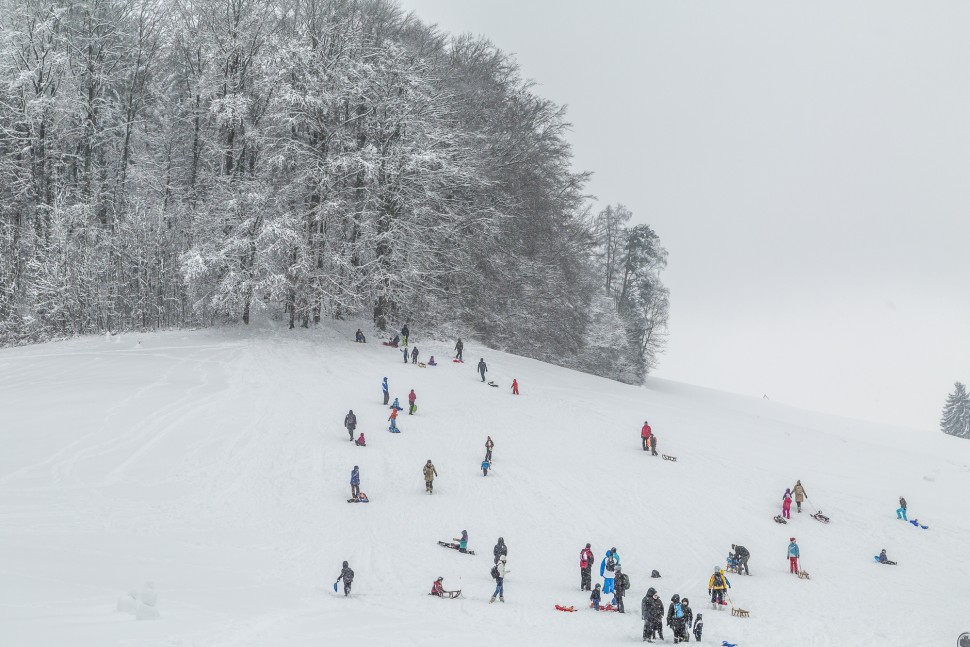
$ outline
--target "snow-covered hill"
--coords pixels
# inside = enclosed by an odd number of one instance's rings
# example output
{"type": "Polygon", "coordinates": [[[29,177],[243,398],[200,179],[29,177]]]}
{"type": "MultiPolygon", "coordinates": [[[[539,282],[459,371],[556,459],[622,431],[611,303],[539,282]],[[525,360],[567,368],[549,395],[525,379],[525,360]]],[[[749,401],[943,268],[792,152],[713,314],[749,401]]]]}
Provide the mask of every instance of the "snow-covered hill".
{"type": "Polygon", "coordinates": [[[467,344],[465,365],[451,363],[450,345],[416,338],[423,359],[434,353],[439,367],[404,365],[400,353],[375,343],[353,344],[353,325],[318,331],[285,331],[265,322],[257,330],[214,330],[93,338],[0,351],[0,558],[0,645],[200,645],[553,645],[624,644],[640,640],[639,600],[649,586],[657,586],[665,603],[678,592],[705,616],[705,643],[741,645],[943,645],[970,629],[970,569],[966,557],[970,516],[970,443],[960,439],[834,418],[776,404],[654,379],[639,389],[467,344]],[[578,553],[590,541],[598,558],[615,545],[633,585],[626,615],[593,612],[579,589],[578,553]],[[753,613],[745,620],[705,605],[708,576],[734,543],[745,544],[752,553],[750,578],[732,577],[732,601],[753,613]],[[789,526],[774,524],[782,493],[798,479],[833,522],[826,526],[795,512],[789,526]],[[159,620],[144,623],[114,609],[119,596],[152,580],[158,593],[159,620]],[[402,403],[411,387],[418,393],[419,415],[401,417],[402,435],[388,434],[380,384],[385,375],[402,403]],[[509,547],[506,603],[489,605],[491,548],[501,535],[509,547]],[[641,452],[638,429],[647,418],[673,463],[641,452]],[[789,576],[785,554],[789,536],[797,536],[810,582],[789,576]],[[349,472],[356,464],[371,504],[347,504],[349,472]],[[341,421],[351,407],[368,439],[366,449],[349,442],[341,421]],[[357,575],[350,599],[331,590],[344,559],[357,575]],[[479,556],[468,556],[436,546],[464,529],[479,556]],[[465,595],[451,602],[426,595],[438,575],[465,595]],[[899,495],[931,530],[920,530],[894,518],[899,495]],[[496,441],[494,470],[486,479],[479,468],[488,434],[496,441]],[[421,468],[429,457],[439,469],[433,497],[425,494],[421,468]],[[474,370],[480,356],[500,389],[483,385],[474,370]],[[880,566],[871,559],[883,547],[899,566],[880,566]],[[580,613],[557,613],[556,603],[581,607],[580,613]],[[508,390],[513,377],[522,385],[518,398],[508,390]]]}

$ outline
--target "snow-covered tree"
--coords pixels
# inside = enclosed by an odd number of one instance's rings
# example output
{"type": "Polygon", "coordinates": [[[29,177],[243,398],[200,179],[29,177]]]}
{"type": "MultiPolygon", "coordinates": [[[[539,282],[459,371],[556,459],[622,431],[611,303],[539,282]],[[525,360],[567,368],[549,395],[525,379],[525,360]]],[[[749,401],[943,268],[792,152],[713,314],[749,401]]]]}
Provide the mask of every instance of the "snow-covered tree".
{"type": "Polygon", "coordinates": [[[964,384],[956,381],[954,390],[948,397],[943,409],[940,425],[944,433],[962,438],[970,438],[970,397],[964,384]]]}

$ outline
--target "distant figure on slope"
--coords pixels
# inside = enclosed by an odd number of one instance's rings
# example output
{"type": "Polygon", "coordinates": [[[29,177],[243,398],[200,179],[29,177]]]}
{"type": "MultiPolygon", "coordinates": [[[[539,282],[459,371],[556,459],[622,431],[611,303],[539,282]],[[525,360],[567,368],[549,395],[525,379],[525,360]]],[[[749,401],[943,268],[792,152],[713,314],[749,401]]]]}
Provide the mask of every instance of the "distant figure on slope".
{"type": "Polygon", "coordinates": [[[354,577],[354,571],[349,567],[349,563],[343,560],[342,569],[335,583],[335,587],[342,579],[345,597],[349,595],[354,577]]]}
{"type": "Polygon", "coordinates": [[[366,446],[366,443],[363,431],[356,440],[355,443],[358,446],[366,446]]]}
{"type": "Polygon", "coordinates": [[[499,596],[500,601],[504,603],[504,578],[507,572],[506,565],[507,559],[504,554],[499,556],[491,572],[493,578],[496,582],[496,588],[491,597],[490,602],[492,604],[495,600],[496,596],[499,596]]]}
{"type": "Polygon", "coordinates": [[[795,485],[792,489],[797,507],[797,511],[799,514],[802,510],[802,504],[807,497],[807,494],[799,479],[795,485]]]}
{"type": "Polygon", "coordinates": [[[401,348],[401,350],[403,355],[403,359],[404,363],[408,363],[409,354],[409,350],[406,345],[401,348]]]}
{"type": "Polygon", "coordinates": [[[419,355],[419,351],[417,347],[415,346],[412,351],[411,354],[412,364],[417,364],[418,357],[419,355]]]}
{"type": "Polygon", "coordinates": [[[612,550],[607,550],[600,567],[600,576],[604,579],[603,594],[610,594],[614,592],[614,580],[617,561],[612,550]]]}
{"type": "Polygon", "coordinates": [[[511,384],[512,394],[515,395],[519,395],[519,389],[517,381],[517,379],[513,379],[512,386],[511,384]]]}
{"type": "Polygon", "coordinates": [[[400,430],[397,426],[396,421],[398,413],[398,409],[392,408],[391,413],[388,419],[390,423],[387,431],[394,433],[400,433],[400,430]]]}
{"type": "Polygon", "coordinates": [[[409,415],[413,415],[416,410],[415,400],[416,402],[416,395],[414,389],[411,389],[408,397],[409,403],[409,415]]]}
{"type": "Polygon", "coordinates": [[[357,420],[352,408],[345,417],[344,423],[345,427],[348,431],[351,441],[355,440],[354,439],[353,435],[357,424],[357,420]]]}
{"type": "Polygon", "coordinates": [[[490,462],[492,458],[492,450],[494,446],[494,443],[489,435],[487,438],[485,445],[486,451],[485,459],[490,462]]]}
{"type": "Polygon", "coordinates": [[[703,625],[702,614],[698,613],[696,619],[694,623],[693,631],[696,641],[700,642],[702,638],[703,625]]]}
{"type": "Polygon", "coordinates": [[[650,587],[647,592],[641,603],[641,614],[644,622],[643,635],[643,640],[652,643],[655,637],[659,637],[660,642],[664,640],[662,631],[664,614],[664,606],[655,588],[650,587]]]}
{"type": "Polygon", "coordinates": [[[591,549],[591,544],[587,543],[585,547],[581,549],[580,558],[581,580],[581,591],[589,591],[591,586],[591,569],[595,558],[591,549]]]}
{"type": "Polygon", "coordinates": [[[896,562],[888,559],[887,554],[887,549],[882,549],[878,557],[879,562],[883,564],[892,565],[896,565],[896,562]]]}
{"type": "Polygon", "coordinates": [[[643,451],[648,451],[650,444],[650,439],[652,432],[651,428],[647,421],[645,421],[641,430],[642,447],[643,451]]]}
{"type": "Polygon", "coordinates": [[[658,454],[657,449],[658,439],[656,434],[652,433],[650,437],[650,444],[652,456],[657,456],[658,454]]]}
{"type": "Polygon", "coordinates": [[[782,509],[782,516],[786,519],[790,519],[790,511],[792,500],[792,494],[790,488],[786,488],[786,492],[783,496],[782,509]]]}
{"type": "Polygon", "coordinates": [[[481,376],[481,381],[485,383],[485,374],[487,371],[487,367],[485,363],[483,358],[481,358],[477,366],[477,369],[481,376]]]}
{"type": "Polygon", "coordinates": [[[493,555],[495,563],[498,563],[500,557],[507,556],[507,547],[505,544],[503,537],[499,537],[497,543],[493,549],[493,555]]]}
{"type": "Polygon", "coordinates": [[[791,537],[787,553],[790,563],[790,573],[797,575],[799,573],[798,564],[798,560],[800,556],[800,551],[796,541],[795,537],[791,537]]]}
{"type": "Polygon", "coordinates": [[[491,466],[490,462],[488,458],[484,459],[481,465],[481,468],[483,472],[483,476],[487,476],[488,474],[488,470],[489,470],[491,466]]]}
{"type": "Polygon", "coordinates": [[[406,346],[408,345],[408,340],[410,333],[409,327],[406,322],[401,331],[401,336],[403,341],[403,345],[406,346]]]}
{"type": "Polygon", "coordinates": [[[437,366],[437,364],[433,355],[432,355],[429,360],[428,362],[428,366],[437,366]]]}
{"type": "Polygon", "coordinates": [[[383,402],[384,405],[387,406],[389,401],[389,395],[388,378],[384,377],[382,382],[383,402]]]}
{"type": "Polygon", "coordinates": [[[732,544],[732,548],[738,559],[738,574],[750,575],[748,568],[748,562],[750,555],[749,551],[744,546],[732,544]]]}
{"type": "Polygon", "coordinates": [[[429,494],[433,492],[433,481],[437,474],[435,467],[429,458],[423,469],[423,472],[426,485],[426,490],[429,494]]]}
{"type": "Polygon", "coordinates": [[[601,585],[597,583],[591,593],[590,599],[592,608],[599,610],[600,603],[601,597],[601,585]]]}
{"type": "Polygon", "coordinates": [[[899,498],[899,507],[896,512],[897,514],[897,519],[900,519],[908,521],[907,516],[907,504],[905,499],[901,495],[899,498]]]}
{"type": "Polygon", "coordinates": [[[357,329],[356,333],[355,334],[355,339],[356,343],[366,343],[366,339],[364,334],[361,329],[357,329]]]}
{"type": "Polygon", "coordinates": [[[430,594],[434,596],[442,597],[444,592],[443,585],[443,577],[438,577],[433,584],[432,589],[430,594]]]}
{"type": "Polygon", "coordinates": [[[396,411],[402,411],[403,407],[400,405],[399,400],[398,398],[395,398],[393,404],[389,407],[392,409],[396,411]]]}
{"type": "Polygon", "coordinates": [[[463,347],[463,343],[461,339],[462,338],[458,338],[455,348],[457,353],[455,359],[463,361],[462,359],[463,347]]]}
{"type": "Polygon", "coordinates": [[[355,465],[352,470],[350,481],[352,492],[352,498],[356,499],[359,498],[360,492],[360,482],[359,467],[355,465]]]}
{"type": "Polygon", "coordinates": [[[715,567],[714,572],[709,581],[709,594],[711,597],[712,608],[716,608],[719,605],[725,605],[724,596],[727,590],[731,585],[728,579],[721,568],[715,567]]]}
{"type": "Polygon", "coordinates": [[[452,538],[459,543],[459,552],[465,553],[467,552],[468,538],[468,534],[466,530],[462,530],[460,538],[452,538]]]}
{"type": "Polygon", "coordinates": [[[616,564],[614,583],[615,581],[614,591],[614,596],[616,601],[617,611],[620,613],[625,613],[623,598],[629,585],[629,578],[623,574],[620,564],[616,564]]]}
{"type": "Polygon", "coordinates": [[[670,627],[674,635],[674,644],[688,641],[689,637],[686,630],[686,619],[683,605],[678,594],[674,594],[671,599],[667,614],[667,626],[670,627]]]}
{"type": "Polygon", "coordinates": [[[383,342],[383,345],[391,347],[397,348],[399,344],[399,338],[400,337],[396,336],[388,340],[387,342],[383,342]]]}

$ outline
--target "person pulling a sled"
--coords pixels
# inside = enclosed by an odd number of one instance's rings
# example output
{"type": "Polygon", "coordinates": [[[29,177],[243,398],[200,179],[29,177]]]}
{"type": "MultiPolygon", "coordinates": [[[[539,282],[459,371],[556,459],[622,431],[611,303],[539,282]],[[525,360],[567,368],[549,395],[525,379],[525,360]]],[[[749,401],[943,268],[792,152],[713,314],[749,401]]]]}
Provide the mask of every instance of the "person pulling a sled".
{"type": "Polygon", "coordinates": [[[485,374],[487,371],[487,366],[483,358],[480,358],[480,361],[477,366],[477,369],[480,374],[482,382],[485,382],[485,374]]]}
{"type": "Polygon", "coordinates": [[[798,565],[798,561],[800,557],[800,551],[795,537],[791,537],[787,553],[790,563],[790,573],[798,575],[799,571],[798,565]]]}
{"type": "Polygon", "coordinates": [[[352,499],[359,499],[360,495],[360,482],[359,467],[355,465],[353,468],[350,479],[350,483],[352,491],[352,499]]]}
{"type": "Polygon", "coordinates": [[[795,485],[792,489],[797,507],[797,511],[799,514],[802,510],[802,504],[807,498],[807,494],[799,479],[795,485]]]}
{"type": "Polygon", "coordinates": [[[732,586],[721,568],[715,568],[713,574],[710,579],[708,588],[711,598],[712,608],[717,608],[718,605],[726,605],[724,598],[726,591],[732,586]]]}
{"type": "Polygon", "coordinates": [[[433,493],[433,481],[437,474],[435,467],[429,458],[423,469],[423,472],[426,485],[426,491],[429,493],[433,493]]]}

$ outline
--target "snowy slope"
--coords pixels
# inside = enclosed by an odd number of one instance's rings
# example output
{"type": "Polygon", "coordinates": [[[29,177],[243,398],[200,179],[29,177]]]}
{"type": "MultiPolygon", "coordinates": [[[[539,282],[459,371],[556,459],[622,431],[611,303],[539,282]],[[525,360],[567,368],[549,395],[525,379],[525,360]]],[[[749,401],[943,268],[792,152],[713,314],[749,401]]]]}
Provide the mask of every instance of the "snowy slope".
{"type": "Polygon", "coordinates": [[[970,628],[970,570],[965,556],[970,519],[970,443],[960,439],[851,421],[661,380],[640,389],[466,344],[466,365],[450,363],[450,345],[417,339],[423,360],[433,353],[441,365],[426,369],[403,364],[400,353],[375,343],[353,344],[353,325],[321,331],[287,331],[265,321],[253,330],[213,330],[88,339],[0,351],[0,409],[3,419],[0,463],[0,645],[357,645],[496,644],[582,645],[639,642],[639,601],[648,586],[657,586],[665,603],[678,592],[705,616],[705,642],[758,645],[949,645],[970,628]],[[578,552],[588,540],[598,556],[615,544],[633,584],[627,615],[592,612],[579,588],[578,552]],[[746,544],[752,554],[750,578],[732,577],[734,603],[753,612],[745,621],[705,606],[707,578],[733,543],[746,544]],[[788,527],[775,524],[781,493],[798,478],[833,522],[826,526],[797,513],[788,527]],[[160,620],[142,623],[114,610],[119,595],[152,580],[159,594],[160,620]],[[418,393],[419,415],[401,417],[402,435],[388,435],[379,382],[385,374],[402,403],[411,387],[418,393]],[[491,549],[498,535],[510,546],[505,603],[489,605],[491,549]],[[661,451],[680,457],[676,464],[650,457],[639,449],[639,428],[646,417],[659,437],[661,451]],[[789,576],[785,556],[789,535],[797,536],[811,582],[789,576]],[[346,558],[358,574],[351,599],[335,595],[330,588],[346,558]],[[341,420],[353,407],[369,445],[360,449],[348,441],[341,420]],[[922,531],[894,519],[899,494],[932,530],[922,531]],[[348,504],[350,468],[357,463],[370,504],[348,504]],[[437,547],[465,528],[478,557],[437,547]],[[438,575],[465,597],[451,602],[426,595],[438,575]],[[495,470],[485,479],[479,469],[486,433],[495,439],[495,470]],[[425,495],[421,469],[428,457],[438,466],[434,496],[425,495]],[[473,366],[483,355],[500,389],[482,385],[473,366]],[[887,568],[871,561],[882,547],[901,565],[887,568]],[[585,607],[578,614],[557,613],[556,603],[585,607]],[[522,396],[509,394],[512,377],[519,379],[522,396]]]}

